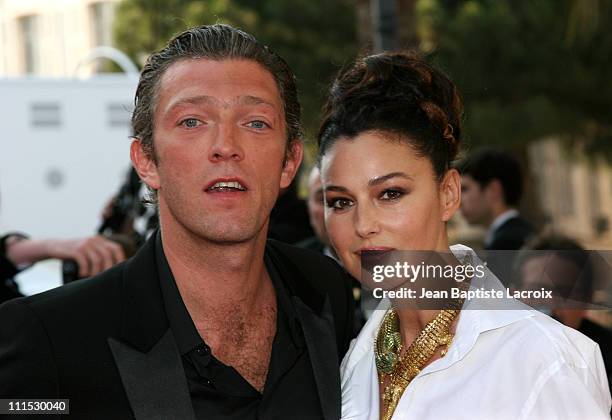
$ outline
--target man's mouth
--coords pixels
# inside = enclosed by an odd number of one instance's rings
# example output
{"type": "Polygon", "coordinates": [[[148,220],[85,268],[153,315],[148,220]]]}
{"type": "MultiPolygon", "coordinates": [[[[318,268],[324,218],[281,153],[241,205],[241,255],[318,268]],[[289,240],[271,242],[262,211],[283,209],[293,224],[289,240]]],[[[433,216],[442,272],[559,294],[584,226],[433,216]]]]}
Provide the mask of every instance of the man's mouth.
{"type": "Polygon", "coordinates": [[[235,192],[246,191],[246,189],[240,182],[236,181],[220,181],[215,183],[206,189],[207,192],[235,192]]]}

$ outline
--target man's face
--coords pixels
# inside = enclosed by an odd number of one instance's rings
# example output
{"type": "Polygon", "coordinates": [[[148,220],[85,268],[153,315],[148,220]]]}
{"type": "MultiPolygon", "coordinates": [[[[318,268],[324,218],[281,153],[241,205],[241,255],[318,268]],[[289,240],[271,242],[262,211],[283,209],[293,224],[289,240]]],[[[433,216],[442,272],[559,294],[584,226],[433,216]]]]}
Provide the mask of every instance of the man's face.
{"type": "Polygon", "coordinates": [[[286,139],[283,106],[274,77],[256,62],[245,60],[229,60],[185,59],[171,65],[161,78],[154,117],[154,141],[157,163],[149,163],[149,173],[143,178],[150,187],[157,190],[162,228],[169,229],[217,243],[235,243],[248,241],[265,235],[270,212],[277,198],[280,189],[289,185],[301,161],[302,153],[301,145],[297,141],[283,166],[283,161],[286,155],[286,139]]]}
{"type": "Polygon", "coordinates": [[[573,262],[552,253],[546,254],[540,251],[539,255],[530,257],[520,268],[520,275],[522,290],[538,290],[542,288],[553,293],[553,299],[530,300],[525,303],[539,309],[545,309],[558,317],[564,322],[564,318],[568,316],[583,316],[582,308],[573,310],[569,304],[572,300],[576,302],[582,301],[586,298],[580,295],[581,288],[577,286],[580,281],[584,281],[581,277],[581,268],[573,262]]]}
{"type": "Polygon", "coordinates": [[[489,207],[485,190],[481,188],[480,184],[469,175],[461,175],[461,212],[464,218],[471,224],[486,224],[490,216],[491,211],[489,207]]]}
{"type": "Polygon", "coordinates": [[[320,172],[316,166],[315,168],[313,168],[309,177],[308,186],[308,208],[310,223],[318,239],[325,244],[329,244],[329,240],[326,231],[324,217],[324,203],[323,188],[320,175],[320,172]]]}

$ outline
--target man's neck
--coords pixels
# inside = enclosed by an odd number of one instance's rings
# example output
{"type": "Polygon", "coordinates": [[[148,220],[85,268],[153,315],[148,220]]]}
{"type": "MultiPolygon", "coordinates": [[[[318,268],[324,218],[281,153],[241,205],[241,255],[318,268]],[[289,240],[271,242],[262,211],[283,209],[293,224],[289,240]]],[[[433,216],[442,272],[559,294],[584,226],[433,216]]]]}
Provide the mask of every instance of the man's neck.
{"type": "Polygon", "coordinates": [[[489,217],[486,224],[487,226],[491,226],[497,218],[508,211],[514,209],[502,203],[496,203],[490,207],[490,210],[489,217]]]}
{"type": "Polygon", "coordinates": [[[518,215],[518,211],[512,207],[504,206],[496,209],[492,214],[492,219],[490,220],[489,227],[490,229],[494,230],[504,223],[509,219],[514,217],[518,215]]]}
{"type": "Polygon", "coordinates": [[[225,311],[225,308],[234,308],[246,314],[250,312],[257,303],[264,283],[270,281],[266,271],[263,258],[266,238],[266,227],[252,240],[243,243],[225,244],[212,243],[181,229],[165,229],[162,223],[161,232],[164,252],[182,298],[191,316],[195,320],[211,312],[225,311]]]}

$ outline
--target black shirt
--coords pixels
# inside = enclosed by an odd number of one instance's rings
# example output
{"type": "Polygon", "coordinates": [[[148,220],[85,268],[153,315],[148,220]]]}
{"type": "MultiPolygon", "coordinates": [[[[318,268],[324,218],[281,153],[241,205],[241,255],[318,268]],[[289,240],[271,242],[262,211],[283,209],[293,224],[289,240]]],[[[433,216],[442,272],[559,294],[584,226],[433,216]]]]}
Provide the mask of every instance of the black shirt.
{"type": "Polygon", "coordinates": [[[198,419],[322,419],[322,413],[311,363],[300,324],[294,309],[292,299],[276,269],[267,256],[263,259],[276,292],[277,308],[276,334],[273,342],[270,363],[263,393],[259,392],[234,369],[215,358],[209,347],[200,336],[183,302],[164,254],[160,236],[158,232],[156,251],[156,258],[163,299],[170,328],[175,338],[182,360],[195,414],[198,419]]]}

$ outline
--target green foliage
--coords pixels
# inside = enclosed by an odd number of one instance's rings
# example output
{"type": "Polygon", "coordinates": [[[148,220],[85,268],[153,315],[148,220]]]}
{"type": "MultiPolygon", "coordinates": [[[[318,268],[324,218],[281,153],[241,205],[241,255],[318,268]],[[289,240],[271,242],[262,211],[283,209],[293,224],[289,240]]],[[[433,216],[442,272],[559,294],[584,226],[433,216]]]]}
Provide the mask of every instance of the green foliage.
{"type": "Polygon", "coordinates": [[[462,92],[466,109],[466,131],[473,145],[494,144],[515,147],[546,136],[552,135],[583,144],[592,153],[602,152],[612,156],[612,84],[609,80],[612,70],[612,32],[608,29],[612,19],[612,0],[545,0],[529,1],[507,0],[420,0],[416,9],[421,23],[419,31],[423,47],[433,60],[450,74],[462,92]]]}
{"type": "Polygon", "coordinates": [[[353,58],[357,50],[354,6],[350,0],[321,1],[303,0],[286,1],[278,0],[213,0],[203,1],[181,0],[123,0],[118,7],[114,31],[116,45],[138,63],[142,65],[146,56],[164,46],[172,36],[191,26],[216,23],[228,23],[251,33],[285,58],[296,74],[307,137],[312,138],[316,130],[327,85],[340,65],[353,58]]]}

